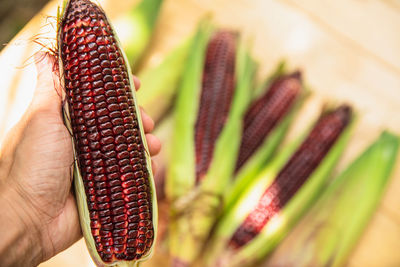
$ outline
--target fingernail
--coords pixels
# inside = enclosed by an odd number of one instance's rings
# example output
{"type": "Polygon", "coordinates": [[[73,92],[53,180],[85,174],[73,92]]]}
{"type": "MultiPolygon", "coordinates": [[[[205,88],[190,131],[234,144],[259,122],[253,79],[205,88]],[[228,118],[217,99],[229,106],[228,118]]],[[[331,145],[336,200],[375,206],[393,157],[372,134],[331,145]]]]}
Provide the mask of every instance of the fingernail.
{"type": "Polygon", "coordinates": [[[141,83],[138,77],[137,76],[133,76],[134,83],[136,91],[137,90],[139,90],[141,85],[141,83]]]}

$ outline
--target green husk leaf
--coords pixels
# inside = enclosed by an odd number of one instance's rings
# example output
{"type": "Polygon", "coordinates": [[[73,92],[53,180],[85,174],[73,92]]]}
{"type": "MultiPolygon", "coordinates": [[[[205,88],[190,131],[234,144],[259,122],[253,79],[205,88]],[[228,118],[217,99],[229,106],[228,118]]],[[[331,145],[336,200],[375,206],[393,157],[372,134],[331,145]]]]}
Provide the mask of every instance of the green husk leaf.
{"type": "Polygon", "coordinates": [[[287,115],[282,122],[273,130],[260,147],[246,163],[241,169],[235,177],[233,183],[229,187],[225,195],[225,201],[223,211],[225,214],[236,203],[245,188],[247,188],[253,180],[261,171],[263,167],[267,165],[269,160],[284,137],[289,127],[292,120],[293,120],[294,114],[292,113],[287,115]]]}
{"type": "Polygon", "coordinates": [[[204,63],[205,48],[212,31],[211,25],[205,23],[201,23],[190,47],[191,52],[186,61],[183,77],[178,92],[174,114],[175,121],[174,128],[175,133],[172,139],[172,146],[175,149],[171,155],[171,163],[168,169],[166,185],[166,192],[169,199],[174,200],[185,194],[194,186],[195,180],[195,160],[193,156],[195,154],[193,138],[194,134],[194,127],[196,119],[198,106],[198,96],[200,92],[201,86],[199,82],[202,76],[202,67],[204,63]]]}
{"type": "Polygon", "coordinates": [[[260,198],[264,191],[268,187],[289,158],[301,143],[298,139],[290,145],[268,166],[253,181],[245,190],[236,203],[221,220],[220,224],[218,225],[211,243],[210,250],[206,257],[209,266],[214,266],[217,261],[224,266],[247,266],[255,263],[261,260],[269,254],[289,232],[301,217],[309,208],[313,203],[320,193],[321,189],[326,182],[332,170],[336,164],[345,147],[350,135],[352,127],[352,122],[344,130],[334,145],[318,166],[303,185],[291,199],[278,215],[273,218],[266,224],[261,232],[252,240],[237,251],[233,252],[225,249],[229,240],[234,233],[260,198]]]}
{"type": "Polygon", "coordinates": [[[205,34],[198,35],[199,40],[195,41],[186,65],[186,72],[177,98],[175,134],[173,141],[175,150],[171,158],[170,168],[167,178],[167,194],[172,202],[172,219],[170,225],[170,243],[171,253],[174,259],[178,259],[182,262],[191,263],[196,259],[210,231],[222,202],[222,195],[231,178],[233,172],[241,138],[242,117],[250,99],[250,92],[255,70],[255,65],[247,52],[246,47],[238,40],[236,63],[236,86],[230,112],[224,127],[215,145],[209,170],[199,185],[195,186],[195,166],[194,133],[197,114],[205,54],[208,41],[211,35],[211,28],[209,27],[205,34]]]}
{"type": "MultiPolygon", "coordinates": [[[[198,31],[195,36],[190,49],[191,53],[187,59],[186,66],[176,100],[176,106],[174,111],[175,123],[175,132],[172,141],[172,145],[175,149],[171,155],[171,160],[167,171],[166,190],[167,197],[174,206],[179,199],[190,191],[195,186],[195,148],[193,140],[198,107],[199,105],[198,101],[201,87],[200,79],[202,78],[203,67],[207,44],[212,32],[212,26],[207,23],[200,23],[198,31]]],[[[190,225],[182,222],[181,211],[176,208],[171,207],[171,216],[169,224],[169,247],[171,256],[179,255],[179,251],[183,242],[180,235],[184,231],[189,232],[190,225]]],[[[192,254],[187,257],[193,258],[192,254]]]]}
{"type": "Polygon", "coordinates": [[[145,69],[137,74],[141,81],[142,87],[137,93],[138,100],[142,106],[153,119],[156,122],[163,118],[171,107],[182,75],[189,48],[192,42],[193,37],[187,39],[169,53],[160,64],[152,68],[145,69]]]}
{"type": "Polygon", "coordinates": [[[387,132],[383,132],[379,138],[373,143],[341,174],[328,186],[315,206],[288,237],[272,259],[272,263],[301,266],[343,266],[347,258],[356,244],[376,209],[383,194],[394,166],[399,149],[400,141],[398,137],[387,132]]]}
{"type": "MultiPolygon", "coordinates": [[[[174,117],[170,114],[162,120],[157,126],[154,130],[154,134],[160,141],[162,145],[163,143],[162,149],[157,156],[152,158],[157,170],[157,171],[154,177],[156,186],[157,196],[159,201],[163,201],[165,198],[165,188],[166,174],[166,170],[169,165],[170,158],[169,157],[173,148],[170,141],[172,138],[174,130],[174,117]]],[[[166,212],[163,213],[166,214],[166,212]]]]}
{"type": "Polygon", "coordinates": [[[242,119],[246,109],[250,102],[250,97],[256,66],[253,60],[248,53],[248,48],[239,40],[238,42],[236,67],[237,65],[237,84],[235,90],[234,97],[229,117],[215,147],[212,163],[208,172],[201,184],[203,191],[210,192],[220,195],[225,192],[226,186],[230,183],[236,161],[241,139],[242,119]]]}
{"type": "Polygon", "coordinates": [[[123,47],[126,54],[131,63],[135,62],[135,66],[137,66],[137,61],[140,61],[140,59],[150,42],[153,30],[160,11],[163,0],[142,0],[135,8],[122,18],[126,23],[126,25],[129,25],[129,36],[127,36],[126,40],[123,44],[123,47]]]}
{"type": "Polygon", "coordinates": [[[209,243],[208,249],[205,252],[205,260],[208,266],[212,266],[223,251],[230,237],[245,218],[247,214],[243,213],[259,199],[264,191],[271,183],[280,170],[290,158],[291,156],[301,144],[301,143],[306,136],[307,131],[292,142],[284,146],[274,159],[253,177],[247,181],[248,180],[242,180],[235,182],[228,192],[225,197],[225,205],[220,220],[217,225],[216,229],[209,243]]]}

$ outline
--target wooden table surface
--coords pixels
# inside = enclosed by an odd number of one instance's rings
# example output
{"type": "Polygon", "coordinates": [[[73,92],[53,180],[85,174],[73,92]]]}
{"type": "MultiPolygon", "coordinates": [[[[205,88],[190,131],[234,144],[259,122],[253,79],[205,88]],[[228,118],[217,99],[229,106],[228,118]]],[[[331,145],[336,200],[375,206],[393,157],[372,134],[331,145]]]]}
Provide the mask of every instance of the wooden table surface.
{"type": "MultiPolygon", "coordinates": [[[[344,101],[352,104],[357,110],[358,120],[351,142],[337,169],[341,169],[385,128],[400,134],[400,62],[400,3],[394,0],[347,0],[327,1],[309,0],[305,1],[289,0],[273,1],[259,0],[165,0],[155,35],[144,65],[153,65],[160,61],[164,54],[179,43],[181,39],[193,32],[197,20],[206,14],[212,12],[214,21],[221,26],[237,29],[253,44],[252,51],[260,66],[259,77],[264,77],[274,69],[280,60],[286,59],[290,67],[303,69],[307,83],[315,92],[304,107],[289,136],[293,137],[301,131],[309,120],[314,117],[327,101],[334,102],[344,101]]],[[[2,78],[0,97],[0,143],[4,138],[5,134],[19,119],[31,101],[35,85],[36,71],[31,56],[40,47],[31,41],[38,35],[37,41],[55,43],[54,31],[56,8],[57,2],[51,2],[18,34],[0,54],[0,71],[2,78]]],[[[349,259],[348,266],[377,266],[391,267],[400,266],[400,175],[400,160],[378,211],[374,216],[355,251],[349,259]]],[[[40,266],[93,266],[81,240],[69,249],[40,266]]],[[[127,10],[135,4],[135,0],[126,1],[104,0],[100,2],[108,13],[116,28],[122,41],[129,32],[119,19],[120,10],[127,10]]]]}

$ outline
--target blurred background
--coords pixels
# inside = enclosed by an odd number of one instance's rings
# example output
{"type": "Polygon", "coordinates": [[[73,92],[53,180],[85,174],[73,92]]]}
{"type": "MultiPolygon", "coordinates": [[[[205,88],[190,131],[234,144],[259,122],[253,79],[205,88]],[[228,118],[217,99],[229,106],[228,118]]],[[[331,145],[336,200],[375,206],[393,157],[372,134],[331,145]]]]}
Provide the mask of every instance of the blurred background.
{"type": "Polygon", "coordinates": [[[0,38],[1,50],[25,25],[49,0],[31,0],[33,1],[26,0],[4,0],[0,2],[0,30],[1,34],[0,38]]]}
{"type": "MultiPolygon", "coordinates": [[[[290,133],[288,139],[297,135],[307,122],[318,114],[326,101],[350,103],[356,108],[358,121],[350,143],[337,169],[340,170],[385,129],[400,134],[400,119],[398,115],[400,104],[400,37],[399,33],[400,17],[400,2],[393,0],[345,0],[333,1],[310,0],[304,1],[288,0],[164,0],[151,42],[141,62],[141,69],[157,65],[166,54],[194,31],[198,20],[208,14],[212,14],[217,25],[240,30],[252,45],[251,50],[259,65],[258,78],[265,77],[274,70],[281,60],[285,59],[291,68],[298,67],[304,71],[305,80],[314,93],[308,100],[290,133]]],[[[54,48],[57,6],[61,1],[30,0],[1,0],[0,5],[0,43],[5,45],[0,53],[0,72],[2,76],[2,85],[0,93],[0,144],[9,129],[18,121],[32,98],[36,73],[31,56],[41,47],[32,41],[38,40],[47,47],[54,48]]],[[[400,204],[400,163],[397,167],[378,210],[348,262],[348,266],[376,266],[393,267],[400,266],[400,204]]],[[[60,266],[94,266],[81,239],[74,246],[41,265],[41,267],[60,266]]],[[[129,33],[129,29],[121,19],[126,11],[134,8],[138,0],[100,0],[101,4],[113,22],[122,42],[129,33]]],[[[165,266],[163,260],[156,257],[144,266],[165,266]]]]}

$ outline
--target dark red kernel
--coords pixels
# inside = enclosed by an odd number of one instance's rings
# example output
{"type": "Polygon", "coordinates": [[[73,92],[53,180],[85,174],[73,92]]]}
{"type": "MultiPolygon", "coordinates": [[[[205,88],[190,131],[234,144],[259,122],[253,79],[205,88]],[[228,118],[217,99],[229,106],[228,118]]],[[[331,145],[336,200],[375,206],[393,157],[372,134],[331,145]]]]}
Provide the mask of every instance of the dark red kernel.
{"type": "MultiPolygon", "coordinates": [[[[146,157],[139,131],[135,105],[133,100],[124,59],[104,14],[93,2],[86,0],[70,0],[60,26],[60,40],[59,44],[64,71],[65,87],[79,164],[87,198],[91,226],[96,248],[104,262],[111,263],[118,259],[138,259],[148,251],[149,247],[139,244],[150,244],[154,241],[146,236],[147,240],[136,240],[137,232],[128,247],[129,231],[136,231],[139,225],[152,228],[152,224],[148,224],[149,220],[128,223],[128,215],[139,216],[138,203],[130,196],[137,193],[136,184],[148,184],[147,179],[149,175],[146,162],[146,157]],[[138,166],[133,168],[131,162],[138,166]],[[126,199],[135,202],[126,202],[126,199]]],[[[139,192],[147,192],[147,205],[151,202],[151,194],[148,187],[139,192]]],[[[151,213],[151,206],[148,206],[145,211],[151,213]]]]}

